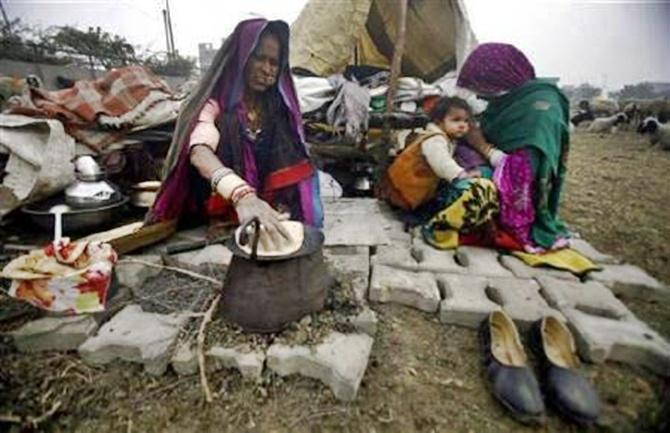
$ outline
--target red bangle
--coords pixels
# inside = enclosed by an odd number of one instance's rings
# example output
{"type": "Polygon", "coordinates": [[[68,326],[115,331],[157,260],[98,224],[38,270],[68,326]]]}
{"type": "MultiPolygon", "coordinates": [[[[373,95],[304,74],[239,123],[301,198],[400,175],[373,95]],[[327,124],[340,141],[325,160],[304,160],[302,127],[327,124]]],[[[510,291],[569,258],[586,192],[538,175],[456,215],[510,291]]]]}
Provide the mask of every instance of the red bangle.
{"type": "Polygon", "coordinates": [[[233,205],[237,205],[238,202],[245,197],[250,194],[255,194],[255,189],[251,187],[247,189],[241,190],[237,195],[232,197],[231,200],[233,204],[233,205]]]}
{"type": "Polygon", "coordinates": [[[245,183],[241,183],[232,189],[230,196],[231,201],[239,191],[244,189],[248,187],[250,188],[250,186],[249,185],[245,183]]]}

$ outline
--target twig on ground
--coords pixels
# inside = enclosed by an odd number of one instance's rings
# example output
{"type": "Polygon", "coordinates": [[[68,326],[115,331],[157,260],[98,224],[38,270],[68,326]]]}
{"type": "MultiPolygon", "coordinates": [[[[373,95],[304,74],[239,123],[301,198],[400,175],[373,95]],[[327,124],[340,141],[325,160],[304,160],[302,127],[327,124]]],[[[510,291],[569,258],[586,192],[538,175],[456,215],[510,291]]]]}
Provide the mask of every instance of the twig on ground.
{"type": "Polygon", "coordinates": [[[55,412],[59,409],[62,404],[61,401],[56,401],[53,405],[48,411],[38,417],[29,419],[29,423],[34,427],[32,428],[37,428],[38,425],[54,415],[55,412]]]}
{"type": "Polygon", "coordinates": [[[211,403],[213,399],[206,375],[205,357],[204,353],[205,335],[206,325],[211,321],[213,313],[222,295],[218,294],[213,300],[204,315],[197,336],[197,352],[200,375],[200,379],[207,403],[211,403]]]}
{"type": "Polygon", "coordinates": [[[296,420],[289,426],[289,430],[291,430],[299,424],[305,421],[312,421],[319,418],[326,416],[338,414],[343,414],[347,412],[347,409],[343,408],[335,407],[323,410],[304,415],[300,417],[296,420]]]}
{"type": "Polygon", "coordinates": [[[146,266],[169,270],[180,273],[190,276],[194,278],[201,279],[210,282],[218,287],[222,287],[223,285],[222,281],[216,279],[202,274],[181,268],[172,266],[161,265],[137,259],[124,258],[117,263],[132,263],[141,264],[146,266]]]}
{"type": "Polygon", "coordinates": [[[21,424],[23,421],[21,417],[15,415],[9,414],[5,414],[7,415],[0,415],[0,422],[6,423],[10,423],[21,424]]]}

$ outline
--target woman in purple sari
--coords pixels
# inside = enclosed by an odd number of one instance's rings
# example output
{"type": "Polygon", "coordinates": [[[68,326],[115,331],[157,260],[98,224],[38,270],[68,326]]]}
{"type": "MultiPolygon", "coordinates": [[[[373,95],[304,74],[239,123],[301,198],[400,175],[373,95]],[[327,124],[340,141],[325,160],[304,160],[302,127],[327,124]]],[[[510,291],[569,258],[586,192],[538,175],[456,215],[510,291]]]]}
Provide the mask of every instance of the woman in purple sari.
{"type": "Polygon", "coordinates": [[[185,214],[222,215],[243,223],[253,218],[259,218],[264,235],[276,244],[281,242],[281,236],[289,237],[279,221],[288,218],[319,227],[323,224],[317,173],[306,151],[299,107],[288,64],[289,27],[285,22],[253,19],[241,22],[217,53],[211,66],[181,111],[166,162],[165,178],[156,201],[148,216],[150,222],[178,219],[185,214]]]}

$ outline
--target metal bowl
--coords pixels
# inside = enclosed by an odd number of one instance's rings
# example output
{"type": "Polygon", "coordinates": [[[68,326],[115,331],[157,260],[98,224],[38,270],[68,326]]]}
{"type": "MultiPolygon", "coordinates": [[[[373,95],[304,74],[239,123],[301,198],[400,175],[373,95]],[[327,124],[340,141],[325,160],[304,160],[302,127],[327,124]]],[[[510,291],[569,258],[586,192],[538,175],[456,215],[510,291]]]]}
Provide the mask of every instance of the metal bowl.
{"type": "MultiPolygon", "coordinates": [[[[122,196],[115,203],[95,208],[73,208],[62,214],[63,234],[67,235],[73,232],[90,232],[119,219],[128,201],[128,197],[122,196]]],[[[45,231],[49,232],[53,232],[54,226],[54,215],[49,211],[53,206],[64,203],[64,197],[60,195],[36,203],[28,204],[22,207],[21,211],[25,214],[37,225],[45,231]]]]}

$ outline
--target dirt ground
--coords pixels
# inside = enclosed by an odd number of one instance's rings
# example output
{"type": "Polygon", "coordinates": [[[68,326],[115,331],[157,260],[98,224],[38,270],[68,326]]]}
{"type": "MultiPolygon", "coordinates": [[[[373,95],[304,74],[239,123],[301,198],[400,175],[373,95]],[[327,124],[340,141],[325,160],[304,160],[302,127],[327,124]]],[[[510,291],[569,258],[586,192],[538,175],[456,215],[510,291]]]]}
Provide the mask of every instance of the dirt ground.
{"type": "MultiPolygon", "coordinates": [[[[339,403],[328,389],[316,381],[294,377],[281,379],[266,371],[260,383],[244,382],[236,372],[220,371],[209,375],[216,398],[212,405],[205,404],[197,376],[178,378],[172,371],[159,378],[147,377],[138,366],[118,364],[103,368],[86,367],[74,354],[53,353],[28,356],[16,353],[4,338],[0,343],[0,431],[23,431],[12,417],[40,417],[36,431],[59,432],[291,432],[577,432],[582,430],[566,423],[551,412],[546,427],[528,428],[513,421],[490,396],[481,364],[479,345],[475,331],[440,324],[434,316],[399,306],[384,305],[375,308],[380,318],[379,329],[366,375],[355,402],[339,403]]],[[[670,153],[652,149],[632,133],[603,138],[581,134],[574,135],[563,213],[572,228],[600,249],[642,267],[666,283],[670,283],[670,223],[670,189],[665,188],[670,177],[670,153]]],[[[670,395],[670,384],[641,369],[611,363],[585,366],[585,372],[595,384],[603,403],[602,421],[590,430],[606,432],[632,432],[659,431],[661,401],[670,395]]],[[[661,305],[624,300],[635,312],[670,338],[670,309],[661,305]]]]}

